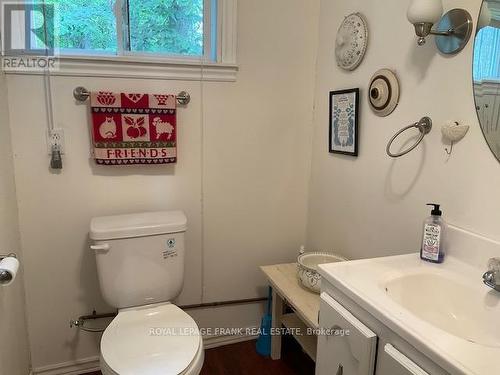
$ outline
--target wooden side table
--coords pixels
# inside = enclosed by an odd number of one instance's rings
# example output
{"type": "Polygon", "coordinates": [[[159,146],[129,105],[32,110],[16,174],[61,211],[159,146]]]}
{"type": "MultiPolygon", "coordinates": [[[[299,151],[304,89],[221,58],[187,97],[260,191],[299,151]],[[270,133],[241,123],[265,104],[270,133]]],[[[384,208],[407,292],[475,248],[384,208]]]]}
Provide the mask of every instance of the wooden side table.
{"type": "Polygon", "coordinates": [[[275,334],[281,331],[282,326],[294,332],[300,329],[301,334],[293,334],[294,338],[299,342],[305,352],[314,360],[316,359],[317,339],[317,335],[307,335],[308,328],[318,329],[318,318],[320,303],[320,299],[319,295],[312,292],[301,286],[297,276],[297,263],[291,263],[289,264],[280,264],[260,267],[266,276],[272,289],[272,322],[273,334],[271,340],[271,358],[275,360],[281,358],[281,334],[275,334]],[[294,312],[286,314],[284,312],[285,305],[289,305],[294,312]]]}

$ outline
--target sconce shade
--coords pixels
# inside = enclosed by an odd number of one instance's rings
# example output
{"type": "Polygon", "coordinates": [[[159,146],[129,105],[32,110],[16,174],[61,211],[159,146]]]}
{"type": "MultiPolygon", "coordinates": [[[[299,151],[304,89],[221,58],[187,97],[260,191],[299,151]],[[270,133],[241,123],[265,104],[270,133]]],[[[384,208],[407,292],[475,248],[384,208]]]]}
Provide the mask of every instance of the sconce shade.
{"type": "Polygon", "coordinates": [[[433,24],[440,20],[443,12],[443,6],[441,0],[412,0],[409,7],[407,11],[407,17],[410,23],[414,24],[421,23],[429,23],[433,24]]]}

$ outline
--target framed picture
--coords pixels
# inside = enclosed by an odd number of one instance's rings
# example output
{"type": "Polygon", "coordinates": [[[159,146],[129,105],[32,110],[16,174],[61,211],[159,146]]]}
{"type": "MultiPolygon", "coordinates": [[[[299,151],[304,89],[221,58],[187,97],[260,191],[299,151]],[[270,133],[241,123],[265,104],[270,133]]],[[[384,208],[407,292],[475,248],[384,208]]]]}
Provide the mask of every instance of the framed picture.
{"type": "Polygon", "coordinates": [[[359,98],[359,88],[350,89],[330,92],[329,119],[329,152],[358,156],[358,120],[359,98]]]}

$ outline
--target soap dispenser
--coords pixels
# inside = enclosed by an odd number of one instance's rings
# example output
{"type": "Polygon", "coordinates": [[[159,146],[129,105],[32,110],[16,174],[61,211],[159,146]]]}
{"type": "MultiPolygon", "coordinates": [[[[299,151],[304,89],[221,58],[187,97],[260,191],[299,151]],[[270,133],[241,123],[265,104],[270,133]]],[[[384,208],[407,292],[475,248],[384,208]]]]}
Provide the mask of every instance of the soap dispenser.
{"type": "Polygon", "coordinates": [[[426,204],[433,207],[431,214],[424,222],[422,244],[420,256],[423,260],[436,263],[441,263],[444,261],[445,253],[445,247],[447,226],[442,217],[442,212],[439,204],[426,204]]]}

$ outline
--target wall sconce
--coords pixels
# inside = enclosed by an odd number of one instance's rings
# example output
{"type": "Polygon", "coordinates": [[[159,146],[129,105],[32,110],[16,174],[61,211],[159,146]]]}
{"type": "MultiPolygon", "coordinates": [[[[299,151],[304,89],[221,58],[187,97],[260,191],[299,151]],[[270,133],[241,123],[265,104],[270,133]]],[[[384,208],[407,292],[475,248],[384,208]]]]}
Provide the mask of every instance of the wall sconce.
{"type": "Polygon", "coordinates": [[[460,52],[466,45],[472,33],[472,17],[465,9],[452,9],[442,16],[443,10],[442,0],[412,0],[407,12],[407,17],[410,23],[414,25],[416,35],[419,37],[417,42],[420,46],[426,43],[426,37],[431,34],[436,36],[435,41],[438,49],[445,54],[454,54],[460,52]],[[432,29],[434,24],[437,24],[436,29],[432,29]]]}

